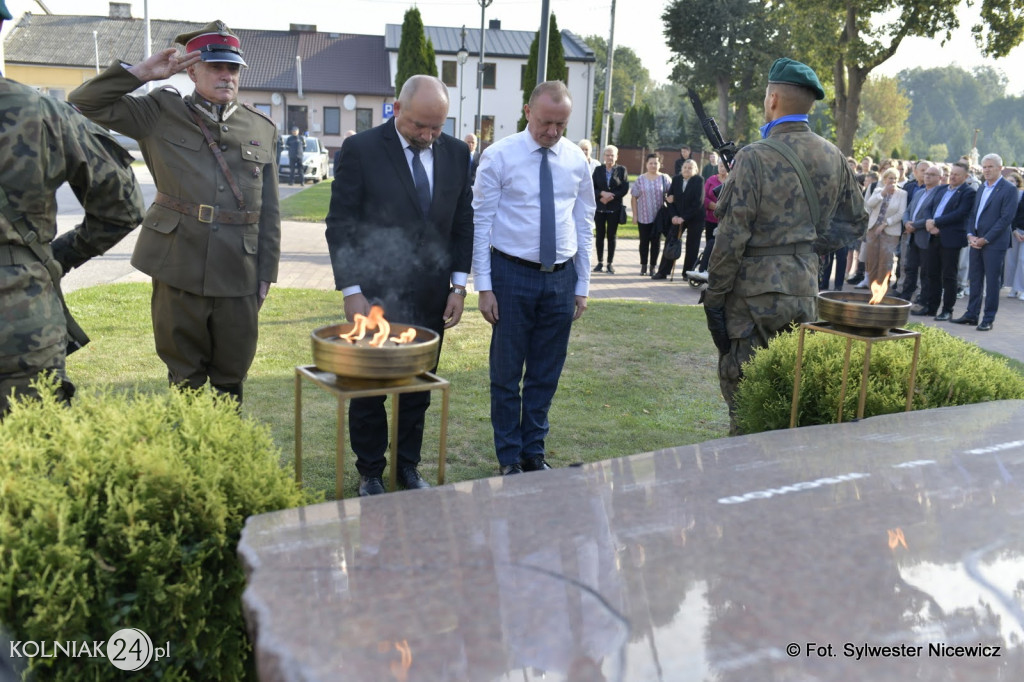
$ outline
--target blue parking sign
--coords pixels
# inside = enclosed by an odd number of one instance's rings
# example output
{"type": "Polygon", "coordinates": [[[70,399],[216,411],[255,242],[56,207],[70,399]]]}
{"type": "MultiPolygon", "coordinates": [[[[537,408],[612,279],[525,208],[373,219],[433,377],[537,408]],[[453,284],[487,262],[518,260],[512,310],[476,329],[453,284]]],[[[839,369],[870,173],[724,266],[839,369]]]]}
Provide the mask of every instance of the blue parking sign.
{"type": "Polygon", "coordinates": [[[394,115],[393,103],[383,103],[382,117],[385,121],[390,118],[394,115]]]}

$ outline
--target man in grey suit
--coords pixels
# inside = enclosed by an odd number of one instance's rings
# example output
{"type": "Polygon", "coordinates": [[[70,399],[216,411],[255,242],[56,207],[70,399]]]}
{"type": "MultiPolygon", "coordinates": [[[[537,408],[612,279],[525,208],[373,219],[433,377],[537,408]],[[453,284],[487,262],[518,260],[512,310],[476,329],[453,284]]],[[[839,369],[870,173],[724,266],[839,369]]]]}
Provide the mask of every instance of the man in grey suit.
{"type": "Polygon", "coordinates": [[[1002,177],[1002,158],[996,154],[989,154],[982,158],[982,173],[985,181],[977,191],[972,212],[968,220],[967,233],[970,263],[969,267],[970,293],[968,308],[964,315],[951,321],[958,324],[977,324],[977,331],[988,331],[992,329],[998,306],[1005,254],[1010,244],[1011,225],[1015,215],[1019,196],[1016,187],[1002,177]],[[985,290],[984,312],[979,325],[983,286],[985,290]]]}
{"type": "MultiPolygon", "coordinates": [[[[425,327],[440,333],[458,323],[462,314],[473,243],[473,217],[468,148],[464,142],[442,133],[449,106],[447,87],[435,76],[415,75],[406,81],[394,106],[395,116],[383,124],[348,138],[343,145],[333,184],[326,233],[337,289],[343,292],[345,315],[351,321],[356,313],[369,314],[371,301],[381,302],[388,320],[425,327]]],[[[389,434],[383,396],[351,400],[349,414],[350,438],[360,476],[360,496],[385,493],[382,479],[389,434]]],[[[398,481],[406,488],[430,487],[417,473],[425,413],[430,401],[429,391],[405,394],[399,402],[398,429],[398,481]]]]}
{"type": "MultiPolygon", "coordinates": [[[[910,301],[916,291],[923,253],[927,250],[930,236],[926,229],[926,221],[931,218],[934,207],[932,201],[937,194],[941,175],[940,169],[934,165],[928,165],[921,173],[923,184],[908,201],[908,206],[903,216],[904,230],[904,239],[907,243],[906,248],[900,252],[906,255],[901,267],[903,275],[899,282],[897,296],[910,301]]],[[[925,277],[922,272],[922,301],[926,286],[925,277]]]]}

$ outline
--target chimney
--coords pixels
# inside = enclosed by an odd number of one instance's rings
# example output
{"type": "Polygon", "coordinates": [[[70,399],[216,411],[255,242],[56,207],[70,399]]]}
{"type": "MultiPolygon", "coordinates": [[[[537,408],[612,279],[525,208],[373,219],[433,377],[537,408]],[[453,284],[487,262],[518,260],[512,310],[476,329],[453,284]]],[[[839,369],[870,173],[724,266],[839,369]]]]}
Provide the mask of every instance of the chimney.
{"type": "Polygon", "coordinates": [[[312,24],[300,24],[291,23],[289,26],[289,31],[293,33],[317,33],[317,26],[312,24]]]}
{"type": "Polygon", "coordinates": [[[131,3],[127,2],[109,2],[109,18],[114,19],[131,19],[131,3]]]}
{"type": "Polygon", "coordinates": [[[501,30],[501,23],[500,19],[491,19],[488,26],[489,30],[501,30]]]}

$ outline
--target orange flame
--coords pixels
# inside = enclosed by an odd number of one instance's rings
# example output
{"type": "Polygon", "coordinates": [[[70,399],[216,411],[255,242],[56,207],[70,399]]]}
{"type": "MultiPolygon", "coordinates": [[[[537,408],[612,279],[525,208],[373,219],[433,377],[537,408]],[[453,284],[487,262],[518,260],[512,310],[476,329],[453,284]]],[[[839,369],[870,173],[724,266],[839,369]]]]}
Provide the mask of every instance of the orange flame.
{"type": "Polygon", "coordinates": [[[399,662],[392,660],[389,667],[393,678],[399,682],[406,682],[408,679],[408,674],[411,667],[413,658],[410,647],[407,640],[403,640],[400,642],[394,642],[394,648],[399,652],[400,658],[399,662]]]}
{"type": "Polygon", "coordinates": [[[904,534],[901,528],[897,528],[888,530],[888,542],[890,549],[896,549],[901,544],[903,548],[908,549],[904,534]]]}
{"type": "Polygon", "coordinates": [[[384,311],[381,306],[375,305],[371,307],[369,315],[355,314],[352,330],[348,333],[340,335],[339,339],[354,343],[364,338],[368,330],[377,330],[371,339],[369,345],[375,347],[379,347],[389,340],[397,344],[404,344],[414,342],[416,335],[416,330],[411,328],[396,337],[389,338],[391,327],[390,323],[384,318],[384,311]]]}
{"type": "Polygon", "coordinates": [[[886,273],[882,280],[879,282],[871,282],[870,287],[872,295],[868,303],[873,305],[881,302],[885,296],[888,289],[888,285],[890,277],[890,273],[886,273]]]}

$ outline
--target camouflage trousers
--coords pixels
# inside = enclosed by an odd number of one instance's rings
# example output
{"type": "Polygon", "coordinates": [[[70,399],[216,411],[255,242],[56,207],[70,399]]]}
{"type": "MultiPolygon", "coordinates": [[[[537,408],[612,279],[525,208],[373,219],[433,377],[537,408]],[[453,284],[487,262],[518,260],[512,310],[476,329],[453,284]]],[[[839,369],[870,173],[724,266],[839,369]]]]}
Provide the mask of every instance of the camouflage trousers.
{"type": "Polygon", "coordinates": [[[727,404],[730,418],[730,435],[740,435],[741,432],[736,421],[735,402],[735,394],[739,383],[742,377],[742,365],[750,359],[756,349],[765,346],[758,334],[738,339],[731,339],[731,346],[729,352],[719,356],[719,376],[721,392],[727,404]]]}
{"type": "Polygon", "coordinates": [[[19,398],[38,398],[38,393],[31,385],[38,377],[51,372],[57,376],[58,382],[57,397],[69,405],[76,390],[74,384],[67,379],[64,371],[63,356],[60,366],[44,369],[36,369],[0,375],[0,421],[8,413],[12,396],[19,398]]]}

